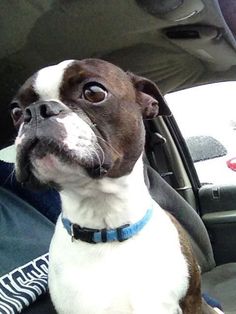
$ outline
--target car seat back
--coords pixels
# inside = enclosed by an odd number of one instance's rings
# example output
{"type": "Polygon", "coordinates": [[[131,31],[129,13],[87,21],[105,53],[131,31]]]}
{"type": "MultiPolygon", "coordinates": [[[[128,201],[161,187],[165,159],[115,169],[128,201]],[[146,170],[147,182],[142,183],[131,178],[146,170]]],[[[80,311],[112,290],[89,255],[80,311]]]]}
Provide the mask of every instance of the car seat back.
{"type": "Polygon", "coordinates": [[[207,231],[201,219],[194,209],[160,176],[155,170],[148,165],[145,165],[144,171],[145,173],[145,179],[151,195],[154,200],[164,209],[169,212],[175,217],[188,233],[193,250],[203,273],[209,271],[215,267],[215,263],[213,255],[212,247],[210,241],[207,231]]]}

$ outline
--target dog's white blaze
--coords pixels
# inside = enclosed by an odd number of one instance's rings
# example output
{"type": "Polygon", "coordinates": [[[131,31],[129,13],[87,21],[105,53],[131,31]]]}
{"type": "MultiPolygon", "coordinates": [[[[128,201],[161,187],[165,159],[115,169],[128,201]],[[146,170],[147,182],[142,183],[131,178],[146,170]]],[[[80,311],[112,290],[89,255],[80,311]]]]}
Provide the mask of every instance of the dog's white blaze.
{"type": "Polygon", "coordinates": [[[41,100],[51,100],[53,99],[58,100],[59,98],[59,94],[60,86],[62,82],[63,75],[65,70],[74,60],[67,60],[55,65],[51,66],[41,69],[37,74],[37,76],[34,85],[34,89],[38,95],[39,95],[41,100]]]}
{"type": "Polygon", "coordinates": [[[63,141],[63,142],[70,150],[74,150],[75,152],[79,149],[78,153],[87,152],[88,154],[90,150],[94,148],[96,142],[96,136],[95,134],[87,123],[76,114],[75,113],[71,113],[66,116],[62,118],[56,118],[56,120],[60,123],[62,123],[66,131],[67,136],[63,141]]]}
{"type": "Polygon", "coordinates": [[[135,166],[133,170],[129,175],[117,179],[106,178],[99,180],[94,180],[73,190],[66,189],[61,193],[63,212],[70,220],[83,226],[100,228],[104,227],[113,228],[128,222],[132,223],[140,219],[152,203],[155,210],[152,219],[139,234],[128,241],[94,245],[79,241],[72,242],[66,231],[63,227],[59,218],[50,249],[49,286],[53,301],[57,308],[58,313],[109,314],[127,313],[138,314],[155,313],[170,314],[183,313],[179,307],[179,301],[186,293],[188,286],[188,268],[186,260],[182,253],[177,230],[168,216],[151,198],[143,180],[143,168],[141,158],[135,166]]]}

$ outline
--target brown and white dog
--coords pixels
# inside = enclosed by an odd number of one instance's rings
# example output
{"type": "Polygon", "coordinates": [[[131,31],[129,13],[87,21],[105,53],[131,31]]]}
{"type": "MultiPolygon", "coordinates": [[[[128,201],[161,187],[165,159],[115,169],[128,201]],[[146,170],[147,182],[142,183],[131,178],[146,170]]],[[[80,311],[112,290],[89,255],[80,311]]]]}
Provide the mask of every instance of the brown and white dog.
{"type": "Polygon", "coordinates": [[[17,153],[16,172],[18,181],[35,186],[53,186],[59,189],[62,202],[62,217],[59,217],[50,249],[49,276],[49,288],[51,297],[58,314],[114,314],[123,313],[144,314],[148,313],[173,314],[182,313],[187,314],[216,313],[202,301],[199,270],[184,232],[180,225],[153,201],[144,182],[142,155],[144,148],[145,131],[142,119],[170,113],[155,84],[147,79],[124,72],[119,68],[105,61],[94,59],[87,59],[80,61],[70,60],[42,69],[26,81],[14,99],[12,113],[15,124],[19,129],[16,141],[17,153]]]}

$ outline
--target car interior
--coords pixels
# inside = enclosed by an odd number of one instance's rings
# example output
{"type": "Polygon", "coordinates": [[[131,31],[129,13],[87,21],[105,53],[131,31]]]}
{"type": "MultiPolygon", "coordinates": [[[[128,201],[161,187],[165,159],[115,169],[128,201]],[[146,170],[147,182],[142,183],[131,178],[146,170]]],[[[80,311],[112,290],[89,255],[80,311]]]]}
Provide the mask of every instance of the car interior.
{"type": "MultiPolygon", "coordinates": [[[[1,75],[0,112],[0,148],[4,149],[14,143],[15,131],[9,113],[9,104],[16,91],[29,76],[42,67],[54,64],[66,59],[100,58],[112,62],[123,69],[151,79],[157,84],[163,95],[195,86],[217,82],[236,80],[236,2],[232,0],[132,0],[68,1],[60,0],[42,1],[2,1],[0,10],[1,30],[0,71],[1,75]]],[[[145,172],[146,182],[152,196],[163,208],[173,214],[189,234],[191,243],[201,269],[203,291],[220,301],[226,314],[236,314],[236,183],[228,185],[201,184],[199,180],[188,148],[173,115],[167,116],[145,121],[146,132],[145,161],[145,172]]],[[[46,310],[43,299],[24,313],[53,313],[53,310],[46,310]]],[[[227,103],[224,103],[221,110],[227,110],[227,103]]],[[[214,119],[214,113],[208,119],[214,119]]]]}

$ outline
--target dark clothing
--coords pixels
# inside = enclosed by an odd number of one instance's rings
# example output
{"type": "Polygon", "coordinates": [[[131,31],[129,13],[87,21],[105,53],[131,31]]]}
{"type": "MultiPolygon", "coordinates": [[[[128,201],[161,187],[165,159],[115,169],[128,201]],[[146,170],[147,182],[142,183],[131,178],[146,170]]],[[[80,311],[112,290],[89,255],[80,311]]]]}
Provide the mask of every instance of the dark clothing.
{"type": "Polygon", "coordinates": [[[0,314],[18,313],[26,307],[47,290],[48,251],[50,242],[54,228],[54,224],[31,206],[10,192],[0,188],[0,281],[0,314]]]}
{"type": "Polygon", "coordinates": [[[14,173],[14,166],[12,163],[8,163],[0,160],[0,186],[12,192],[16,195],[30,204],[50,220],[55,223],[59,214],[60,214],[61,206],[59,193],[52,189],[41,191],[34,191],[27,189],[23,187],[16,181],[14,173]]]}
{"type": "Polygon", "coordinates": [[[14,167],[12,164],[0,161],[0,263],[0,314],[13,314],[22,312],[33,313],[37,314],[42,313],[54,313],[53,307],[50,303],[49,297],[45,295],[47,288],[48,258],[48,254],[49,246],[54,229],[54,224],[60,212],[60,201],[59,194],[53,190],[49,190],[41,192],[36,192],[25,189],[16,181],[13,171],[14,167]],[[41,304],[40,309],[36,307],[41,304]],[[50,307],[50,311],[45,310],[50,307]],[[30,311],[34,308],[36,310],[30,311]],[[33,302],[37,299],[36,303],[33,302]]]}

